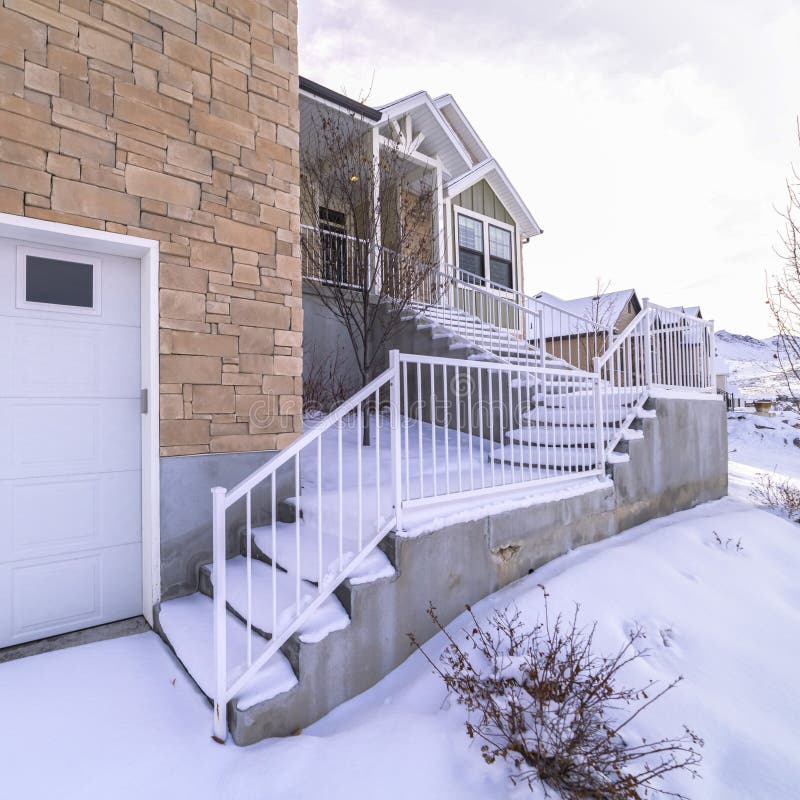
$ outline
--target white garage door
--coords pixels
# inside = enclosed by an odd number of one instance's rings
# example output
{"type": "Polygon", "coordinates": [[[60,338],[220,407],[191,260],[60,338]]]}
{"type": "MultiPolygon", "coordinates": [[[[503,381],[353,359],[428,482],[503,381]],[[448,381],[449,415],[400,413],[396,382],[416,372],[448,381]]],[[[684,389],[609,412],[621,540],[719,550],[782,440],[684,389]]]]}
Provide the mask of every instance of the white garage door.
{"type": "Polygon", "coordinates": [[[140,614],[142,610],[141,555],[140,262],[134,259],[42,248],[30,243],[0,238],[0,647],[11,645],[140,614]]]}

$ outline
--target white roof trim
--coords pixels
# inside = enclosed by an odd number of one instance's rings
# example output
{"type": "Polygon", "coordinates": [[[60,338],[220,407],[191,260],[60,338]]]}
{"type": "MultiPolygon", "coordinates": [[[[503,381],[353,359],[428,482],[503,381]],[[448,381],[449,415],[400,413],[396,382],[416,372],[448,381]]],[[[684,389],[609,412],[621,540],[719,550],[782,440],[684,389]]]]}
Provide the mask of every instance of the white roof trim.
{"type": "MultiPolygon", "coordinates": [[[[491,157],[491,153],[485,145],[463,112],[453,96],[449,93],[435,98],[433,102],[440,110],[446,107],[452,108],[461,124],[462,124],[468,137],[471,141],[466,143],[468,148],[472,149],[477,153],[478,157],[477,163],[491,157]]],[[[457,129],[456,133],[460,136],[462,135],[457,129]]]]}
{"type": "Polygon", "coordinates": [[[463,169],[468,170],[472,164],[472,159],[455,132],[426,91],[420,91],[376,108],[383,113],[382,119],[375,124],[379,126],[385,124],[388,120],[402,116],[421,106],[426,106],[446,134],[458,157],[463,163],[463,169]]]}
{"type": "Polygon", "coordinates": [[[494,158],[488,158],[463,175],[451,181],[446,185],[446,196],[453,197],[481,180],[486,180],[517,224],[520,234],[525,238],[541,234],[542,230],[518,193],[502,169],[494,158]]]}

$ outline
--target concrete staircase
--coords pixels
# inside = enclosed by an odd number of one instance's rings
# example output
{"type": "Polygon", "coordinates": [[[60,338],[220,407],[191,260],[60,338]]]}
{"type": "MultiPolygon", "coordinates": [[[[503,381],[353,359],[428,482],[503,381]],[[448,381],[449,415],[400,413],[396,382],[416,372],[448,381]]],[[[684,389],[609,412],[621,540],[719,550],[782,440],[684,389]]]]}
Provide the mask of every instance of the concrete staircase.
{"type": "Polygon", "coordinates": [[[544,363],[542,363],[540,350],[528,342],[518,331],[500,327],[484,320],[475,315],[451,306],[410,303],[405,319],[414,322],[419,330],[429,329],[434,338],[452,338],[451,350],[471,348],[475,351],[467,356],[477,360],[495,357],[509,363],[542,365],[548,367],[573,369],[568,363],[545,353],[544,363]]]}
{"type": "MultiPolygon", "coordinates": [[[[310,619],[258,673],[255,680],[228,705],[230,731],[238,744],[248,744],[270,735],[288,735],[294,731],[281,726],[285,720],[274,708],[276,702],[292,707],[292,719],[309,723],[339,703],[371,685],[377,678],[369,676],[370,683],[358,684],[355,691],[349,690],[350,677],[343,681],[343,694],[332,697],[315,689],[332,651],[337,650],[339,660],[351,658],[350,649],[341,644],[353,636],[346,631],[351,625],[350,611],[356,602],[352,594],[369,592],[368,585],[393,580],[397,573],[384,552],[375,549],[347,583],[325,601],[310,619]],[[305,717],[297,708],[309,707],[305,717]]],[[[247,538],[241,533],[239,553],[229,554],[226,567],[227,594],[228,660],[230,665],[245,664],[248,650],[255,661],[271,639],[274,622],[295,609],[298,592],[302,603],[316,594],[315,576],[296,573],[295,538],[299,529],[303,547],[317,547],[316,524],[313,519],[295,519],[292,502],[281,503],[281,521],[276,524],[275,550],[273,546],[272,526],[252,529],[250,547],[253,558],[250,571],[252,615],[249,636],[245,621],[248,607],[247,538]]],[[[161,603],[157,629],[210,703],[214,694],[212,600],[214,593],[214,575],[211,563],[199,567],[199,593],[161,603]]],[[[338,543],[331,535],[323,538],[324,559],[334,559],[338,543]]],[[[359,664],[335,667],[357,675],[359,664]]]]}

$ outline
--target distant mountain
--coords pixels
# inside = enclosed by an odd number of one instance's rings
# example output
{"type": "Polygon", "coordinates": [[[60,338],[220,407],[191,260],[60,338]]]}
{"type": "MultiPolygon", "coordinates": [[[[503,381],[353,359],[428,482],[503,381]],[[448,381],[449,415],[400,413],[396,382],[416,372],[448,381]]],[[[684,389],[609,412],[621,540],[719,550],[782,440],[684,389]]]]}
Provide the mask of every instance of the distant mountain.
{"type": "Polygon", "coordinates": [[[730,386],[739,390],[744,397],[749,399],[770,398],[787,392],[786,379],[782,371],[778,356],[780,337],[776,336],[760,339],[744,334],[738,334],[722,330],[716,333],[717,355],[727,362],[730,374],[728,381],[730,386]]]}
{"type": "Polygon", "coordinates": [[[744,334],[738,334],[722,330],[716,333],[717,349],[718,355],[730,361],[771,361],[777,352],[777,337],[770,337],[766,339],[760,339],[744,334]]]}

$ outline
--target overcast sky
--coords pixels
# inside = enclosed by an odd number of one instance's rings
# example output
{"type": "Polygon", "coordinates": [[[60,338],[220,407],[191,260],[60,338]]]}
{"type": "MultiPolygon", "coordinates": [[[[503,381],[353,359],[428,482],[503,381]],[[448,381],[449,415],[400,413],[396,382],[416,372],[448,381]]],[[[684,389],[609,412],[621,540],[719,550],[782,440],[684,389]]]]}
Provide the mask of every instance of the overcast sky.
{"type": "Polygon", "coordinates": [[[498,159],[545,232],[525,247],[526,286],[568,297],[591,294],[599,276],[614,289],[633,287],[656,303],[699,305],[721,328],[766,337],[771,331],[764,301],[765,274],[780,267],[773,250],[780,222],[773,207],[782,205],[791,161],[800,162],[795,127],[800,105],[800,4],[795,0],[577,0],[458,0],[300,0],[300,74],[338,90],[377,105],[419,90],[453,94],[491,152],[498,159]]]}

